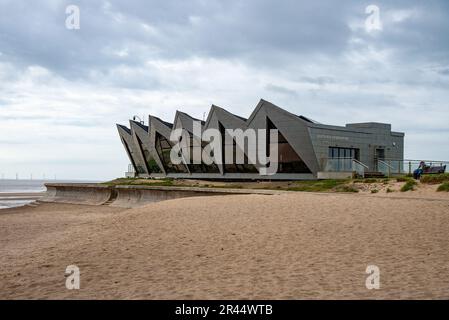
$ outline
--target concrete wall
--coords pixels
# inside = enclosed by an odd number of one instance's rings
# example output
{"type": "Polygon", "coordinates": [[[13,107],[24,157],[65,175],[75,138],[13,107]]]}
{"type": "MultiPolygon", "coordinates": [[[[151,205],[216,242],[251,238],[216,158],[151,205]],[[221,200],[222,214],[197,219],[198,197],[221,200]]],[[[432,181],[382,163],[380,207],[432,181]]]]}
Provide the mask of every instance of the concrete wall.
{"type": "Polygon", "coordinates": [[[47,188],[47,194],[39,201],[73,204],[96,205],[109,205],[118,207],[129,208],[141,206],[151,203],[178,198],[208,196],[214,196],[236,194],[250,194],[273,195],[284,193],[287,191],[263,190],[225,189],[221,189],[190,187],[175,187],[153,186],[109,186],[98,184],[50,184],[45,184],[47,188]]]}
{"type": "Polygon", "coordinates": [[[46,196],[39,201],[46,202],[53,202],[75,204],[97,205],[101,205],[113,200],[116,198],[116,191],[112,188],[108,186],[95,184],[45,184],[47,191],[46,196]]]}

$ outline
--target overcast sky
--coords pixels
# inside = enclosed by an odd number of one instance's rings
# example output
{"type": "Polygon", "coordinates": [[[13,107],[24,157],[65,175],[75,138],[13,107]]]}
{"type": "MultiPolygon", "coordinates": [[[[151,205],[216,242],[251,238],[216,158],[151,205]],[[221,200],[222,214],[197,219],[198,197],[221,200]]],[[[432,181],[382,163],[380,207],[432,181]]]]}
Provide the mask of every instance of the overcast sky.
{"type": "Polygon", "coordinates": [[[341,125],[351,122],[374,121],[392,123],[393,130],[406,132],[405,158],[449,160],[449,1],[267,1],[261,0],[227,1],[200,0],[196,1],[72,1],[40,0],[36,1],[0,0],[0,173],[13,178],[17,172],[25,179],[33,173],[35,178],[56,176],[62,179],[110,179],[123,175],[129,162],[116,132],[115,123],[128,124],[128,119],[135,115],[143,117],[152,114],[171,122],[177,108],[201,119],[212,103],[247,117],[262,97],[296,114],[302,114],[323,123],[341,125]],[[371,4],[379,7],[381,30],[366,30],[365,21],[370,15],[364,11],[371,4]],[[76,4],[80,10],[80,30],[66,28],[66,6],[76,4]]]}

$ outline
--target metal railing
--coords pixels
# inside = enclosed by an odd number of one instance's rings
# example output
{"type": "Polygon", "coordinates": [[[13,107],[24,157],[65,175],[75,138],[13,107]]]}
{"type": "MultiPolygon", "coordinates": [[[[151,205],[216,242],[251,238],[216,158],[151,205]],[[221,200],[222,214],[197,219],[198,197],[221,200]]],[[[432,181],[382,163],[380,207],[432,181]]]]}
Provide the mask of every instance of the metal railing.
{"type": "Polygon", "coordinates": [[[401,171],[400,166],[396,166],[398,167],[396,169],[392,164],[388,163],[383,160],[377,160],[377,170],[386,176],[390,177],[393,173],[400,173],[401,171]]]}
{"type": "Polygon", "coordinates": [[[368,169],[368,166],[357,160],[353,158],[328,158],[323,160],[324,162],[322,166],[323,170],[329,172],[352,172],[364,178],[365,173],[368,169]]]}
{"type": "Polygon", "coordinates": [[[422,161],[428,166],[432,167],[437,166],[441,167],[445,166],[449,169],[449,161],[424,160],[415,160],[407,159],[403,160],[393,159],[384,159],[380,160],[377,160],[377,165],[378,171],[383,173],[388,176],[397,175],[412,174],[419,166],[422,161]]]}
{"type": "Polygon", "coordinates": [[[375,161],[374,168],[370,170],[370,168],[365,164],[353,158],[323,158],[321,167],[323,171],[332,172],[353,172],[360,176],[365,177],[365,172],[374,171],[379,172],[389,177],[397,175],[403,175],[412,174],[419,166],[422,161],[424,161],[426,165],[432,167],[436,166],[441,167],[445,166],[449,171],[449,161],[422,160],[413,160],[407,159],[403,160],[395,159],[376,159],[375,161]]]}
{"type": "Polygon", "coordinates": [[[368,167],[368,166],[361,162],[355,159],[352,159],[353,163],[353,166],[354,170],[359,176],[364,177],[365,175],[365,171],[370,169],[368,167]]]}

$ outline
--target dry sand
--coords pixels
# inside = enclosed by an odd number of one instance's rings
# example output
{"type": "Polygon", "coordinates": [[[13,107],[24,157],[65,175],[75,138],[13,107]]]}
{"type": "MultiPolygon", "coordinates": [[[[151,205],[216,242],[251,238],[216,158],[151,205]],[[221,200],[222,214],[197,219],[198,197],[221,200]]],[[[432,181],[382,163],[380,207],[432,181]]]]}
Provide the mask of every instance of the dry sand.
{"type": "Polygon", "coordinates": [[[408,194],[387,195],[337,194],[298,193],[268,196],[258,195],[237,195],[179,199],[156,203],[136,209],[124,209],[101,206],[46,204],[30,207],[0,210],[0,298],[71,298],[222,299],[264,299],[367,298],[371,299],[390,298],[449,298],[449,197],[447,193],[433,198],[414,199],[408,194]],[[65,289],[65,267],[74,263],[81,269],[81,290],[70,290],[65,289]],[[381,289],[369,290],[365,288],[366,266],[373,264],[379,266],[381,289]]]}

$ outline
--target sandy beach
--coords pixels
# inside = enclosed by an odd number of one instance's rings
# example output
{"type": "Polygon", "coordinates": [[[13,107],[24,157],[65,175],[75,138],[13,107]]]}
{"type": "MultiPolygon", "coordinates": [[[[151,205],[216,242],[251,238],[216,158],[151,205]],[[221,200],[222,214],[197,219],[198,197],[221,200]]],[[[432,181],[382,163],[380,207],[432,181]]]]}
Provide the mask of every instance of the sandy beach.
{"type": "Polygon", "coordinates": [[[235,195],[178,199],[151,204],[141,208],[127,209],[109,207],[43,203],[31,206],[0,210],[0,299],[114,298],[125,299],[325,299],[418,299],[449,298],[449,198],[447,194],[429,197],[398,193],[390,196],[351,194],[318,194],[298,192],[284,195],[235,195]],[[75,263],[81,270],[81,290],[67,290],[65,286],[65,268],[75,263]],[[380,290],[368,290],[365,285],[367,275],[365,271],[368,264],[380,267],[380,290]]]}

